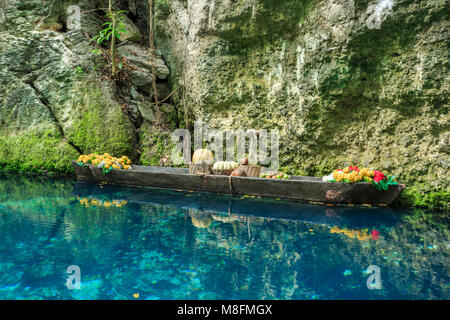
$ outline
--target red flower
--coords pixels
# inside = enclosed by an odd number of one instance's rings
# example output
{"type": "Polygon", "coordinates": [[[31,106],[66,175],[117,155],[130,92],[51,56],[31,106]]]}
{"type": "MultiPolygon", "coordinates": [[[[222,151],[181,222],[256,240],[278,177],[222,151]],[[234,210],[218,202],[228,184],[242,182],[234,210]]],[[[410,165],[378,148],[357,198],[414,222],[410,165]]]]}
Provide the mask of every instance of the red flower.
{"type": "Polygon", "coordinates": [[[378,231],[375,229],[374,228],[371,232],[372,238],[373,240],[377,240],[380,234],[379,231],[378,231]]]}
{"type": "Polygon", "coordinates": [[[385,175],[380,171],[374,171],[374,176],[373,180],[374,182],[378,182],[384,179],[387,179],[385,175]]]}
{"type": "Polygon", "coordinates": [[[356,166],[349,166],[349,171],[354,171],[359,172],[360,171],[358,167],[356,166]]]}

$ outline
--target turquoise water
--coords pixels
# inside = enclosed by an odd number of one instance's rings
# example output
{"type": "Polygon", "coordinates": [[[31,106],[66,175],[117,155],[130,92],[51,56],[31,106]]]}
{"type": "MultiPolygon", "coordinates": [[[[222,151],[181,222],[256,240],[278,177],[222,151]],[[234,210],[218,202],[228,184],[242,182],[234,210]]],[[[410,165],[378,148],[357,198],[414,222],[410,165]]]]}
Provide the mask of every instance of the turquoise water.
{"type": "Polygon", "coordinates": [[[10,177],[0,177],[0,299],[308,299],[449,299],[449,257],[450,237],[448,216],[444,213],[411,210],[395,211],[389,208],[324,206],[244,197],[234,198],[227,196],[92,184],[65,179],[10,177]],[[81,290],[66,288],[67,268],[70,264],[79,266],[81,290]],[[367,280],[370,274],[364,271],[372,264],[380,268],[381,289],[368,289],[367,280]]]}

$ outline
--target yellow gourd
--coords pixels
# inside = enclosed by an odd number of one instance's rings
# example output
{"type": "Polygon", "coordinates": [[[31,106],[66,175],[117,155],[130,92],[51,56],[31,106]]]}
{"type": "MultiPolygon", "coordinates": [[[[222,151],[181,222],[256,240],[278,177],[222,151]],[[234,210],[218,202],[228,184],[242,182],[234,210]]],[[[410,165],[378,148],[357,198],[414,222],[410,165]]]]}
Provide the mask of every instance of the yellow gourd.
{"type": "Polygon", "coordinates": [[[208,149],[199,149],[195,151],[193,156],[192,161],[195,164],[201,164],[205,163],[208,164],[212,164],[214,161],[214,157],[212,152],[208,149]]]}
{"type": "Polygon", "coordinates": [[[219,161],[214,163],[213,168],[215,170],[228,170],[235,169],[239,166],[238,165],[236,162],[232,161],[219,161]]]}

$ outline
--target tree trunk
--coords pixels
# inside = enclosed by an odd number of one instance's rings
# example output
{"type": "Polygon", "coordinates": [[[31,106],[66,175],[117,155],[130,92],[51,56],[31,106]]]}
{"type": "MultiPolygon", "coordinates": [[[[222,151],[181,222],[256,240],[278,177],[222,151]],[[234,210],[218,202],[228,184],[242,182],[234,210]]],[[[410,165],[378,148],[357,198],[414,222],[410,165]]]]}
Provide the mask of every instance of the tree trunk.
{"type": "Polygon", "coordinates": [[[153,0],[149,0],[149,35],[150,53],[150,57],[152,60],[152,71],[153,81],[152,85],[153,89],[153,95],[155,103],[155,105],[157,120],[159,120],[159,106],[158,93],[156,85],[156,71],[154,65],[154,48],[155,50],[154,43],[154,38],[153,23],[154,19],[153,14],[153,0]]]}
{"type": "Polygon", "coordinates": [[[112,29],[111,46],[111,50],[112,70],[112,77],[115,78],[117,73],[116,56],[116,37],[117,21],[116,16],[113,12],[113,0],[109,0],[109,4],[108,13],[109,14],[112,21],[112,29]]]}

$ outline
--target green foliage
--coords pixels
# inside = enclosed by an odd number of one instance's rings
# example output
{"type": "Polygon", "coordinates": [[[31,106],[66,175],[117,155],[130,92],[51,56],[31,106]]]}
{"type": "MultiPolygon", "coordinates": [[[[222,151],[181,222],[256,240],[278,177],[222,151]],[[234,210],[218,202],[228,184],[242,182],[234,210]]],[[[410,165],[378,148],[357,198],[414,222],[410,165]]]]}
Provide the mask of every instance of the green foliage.
{"type": "MultiPolygon", "coordinates": [[[[126,33],[125,24],[122,22],[125,16],[121,15],[127,11],[121,10],[123,11],[117,11],[107,15],[111,20],[103,24],[102,27],[105,27],[95,37],[90,40],[95,41],[98,45],[102,45],[108,42],[114,36],[120,40],[120,33],[126,33]],[[113,23],[113,19],[117,19],[118,23],[117,27],[115,29],[113,23]]],[[[98,51],[99,50],[93,50],[98,51]]]]}
{"type": "Polygon", "coordinates": [[[388,190],[390,185],[398,185],[398,183],[394,181],[394,180],[396,176],[395,175],[393,176],[387,177],[387,179],[383,179],[378,182],[376,182],[372,180],[372,182],[376,189],[382,191],[382,190],[386,191],[388,190]]]}
{"type": "MultiPolygon", "coordinates": [[[[120,39],[121,36],[120,33],[126,33],[125,24],[121,21],[125,18],[122,14],[126,11],[111,11],[111,8],[107,15],[110,20],[102,25],[104,27],[99,34],[94,37],[91,41],[96,41],[97,45],[101,45],[109,41],[110,41],[112,75],[114,79],[117,74],[117,67],[122,70],[123,64],[121,63],[118,67],[116,58],[116,39],[120,39]]],[[[98,52],[97,48],[95,51],[98,52]]]]}
{"type": "Polygon", "coordinates": [[[102,173],[105,174],[109,174],[113,169],[113,167],[109,167],[108,169],[105,167],[102,168],[102,173]]]}
{"type": "Polygon", "coordinates": [[[398,206],[405,207],[410,207],[427,208],[443,210],[448,211],[449,207],[450,199],[450,192],[447,190],[431,190],[426,187],[416,186],[412,186],[407,188],[402,194],[400,199],[397,204],[398,206]]]}
{"type": "Polygon", "coordinates": [[[75,77],[79,77],[85,74],[85,73],[84,69],[80,66],[77,66],[74,70],[73,74],[74,74],[75,77]]]}

